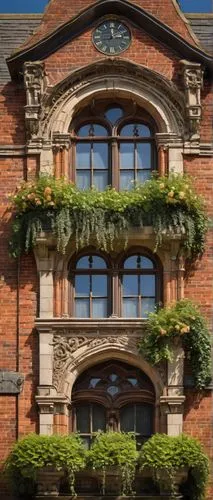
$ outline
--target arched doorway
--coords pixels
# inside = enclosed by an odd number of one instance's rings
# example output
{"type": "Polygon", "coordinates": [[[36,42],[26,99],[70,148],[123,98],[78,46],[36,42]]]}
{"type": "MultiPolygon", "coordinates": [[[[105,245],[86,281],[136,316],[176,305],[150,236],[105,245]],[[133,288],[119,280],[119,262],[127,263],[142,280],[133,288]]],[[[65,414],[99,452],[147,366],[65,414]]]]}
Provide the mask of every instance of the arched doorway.
{"type": "Polygon", "coordinates": [[[97,431],[112,431],[135,432],[138,445],[139,446],[154,433],[154,416],[155,394],[154,386],[146,374],[139,369],[126,363],[113,359],[93,366],[82,373],[77,379],[73,387],[72,396],[72,408],[70,422],[71,431],[75,431],[79,432],[87,448],[89,448],[94,435],[97,431]]]}

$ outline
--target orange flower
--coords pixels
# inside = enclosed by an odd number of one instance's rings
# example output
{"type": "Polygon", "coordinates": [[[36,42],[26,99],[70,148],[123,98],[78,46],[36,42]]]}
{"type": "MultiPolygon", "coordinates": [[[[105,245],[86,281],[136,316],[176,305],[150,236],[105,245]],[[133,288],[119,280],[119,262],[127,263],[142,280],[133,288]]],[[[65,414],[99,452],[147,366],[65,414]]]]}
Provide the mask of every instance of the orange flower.
{"type": "Polygon", "coordinates": [[[49,196],[52,192],[52,189],[48,186],[44,189],[44,193],[45,197],[49,196]]]}
{"type": "Polygon", "coordinates": [[[27,196],[27,198],[31,201],[35,199],[35,193],[29,193],[27,196]]]}
{"type": "Polygon", "coordinates": [[[51,201],[51,196],[49,194],[47,197],[46,195],[46,200],[49,201],[51,201]]]}
{"type": "Polygon", "coordinates": [[[164,329],[160,328],[160,333],[162,336],[167,334],[167,331],[164,329]]]}
{"type": "Polygon", "coordinates": [[[189,332],[190,331],[190,327],[188,326],[184,326],[186,327],[182,327],[180,331],[181,334],[184,334],[189,332]]]}
{"type": "Polygon", "coordinates": [[[180,191],[179,195],[179,199],[181,199],[181,200],[185,198],[185,193],[182,191],[180,191]]]}
{"type": "Polygon", "coordinates": [[[171,190],[168,194],[169,199],[170,198],[173,198],[174,196],[174,191],[171,190]]]}

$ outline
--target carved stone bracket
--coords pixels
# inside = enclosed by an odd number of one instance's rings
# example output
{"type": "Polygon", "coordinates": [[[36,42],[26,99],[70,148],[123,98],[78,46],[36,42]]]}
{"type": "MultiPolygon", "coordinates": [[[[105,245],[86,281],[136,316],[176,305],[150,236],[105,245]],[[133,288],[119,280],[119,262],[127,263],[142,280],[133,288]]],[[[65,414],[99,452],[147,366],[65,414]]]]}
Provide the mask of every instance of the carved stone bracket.
{"type": "Polygon", "coordinates": [[[41,109],[41,99],[45,89],[46,81],[44,67],[44,63],[40,61],[33,62],[26,62],[24,65],[24,81],[26,92],[26,98],[27,104],[25,107],[25,118],[27,137],[28,141],[34,140],[38,137],[39,127],[39,121],[41,109]]]}
{"type": "Polygon", "coordinates": [[[183,412],[185,397],[186,396],[178,396],[174,397],[170,396],[163,396],[160,398],[160,402],[161,410],[162,414],[166,414],[166,415],[170,414],[174,415],[175,414],[182,414],[183,412]]]}
{"type": "Polygon", "coordinates": [[[186,113],[188,125],[188,137],[190,141],[195,143],[200,141],[200,130],[199,132],[201,117],[201,90],[203,83],[203,71],[201,67],[201,64],[188,61],[182,59],[183,81],[185,93],[186,113]]]}
{"type": "Polygon", "coordinates": [[[24,376],[21,374],[17,372],[7,371],[0,371],[0,394],[18,394],[22,391],[24,380],[24,376]]]}

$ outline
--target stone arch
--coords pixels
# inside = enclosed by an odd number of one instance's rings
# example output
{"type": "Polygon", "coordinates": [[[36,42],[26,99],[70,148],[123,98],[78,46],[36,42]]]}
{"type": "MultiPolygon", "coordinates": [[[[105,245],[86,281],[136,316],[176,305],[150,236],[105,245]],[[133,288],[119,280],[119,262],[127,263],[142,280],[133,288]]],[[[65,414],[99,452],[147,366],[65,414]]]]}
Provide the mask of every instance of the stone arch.
{"type": "Polygon", "coordinates": [[[119,97],[123,96],[132,99],[151,114],[157,123],[159,133],[174,134],[180,138],[184,135],[184,96],[171,81],[158,73],[142,66],[140,66],[125,60],[110,59],[91,64],[74,72],[67,78],[54,87],[51,93],[45,99],[43,103],[43,113],[40,124],[40,136],[45,138],[46,141],[51,141],[56,133],[61,135],[67,134],[74,113],[89,100],[95,97],[108,96],[119,97]]]}
{"type": "Polygon", "coordinates": [[[65,337],[59,336],[54,339],[54,357],[53,380],[53,384],[59,394],[63,394],[68,399],[70,399],[73,385],[79,376],[83,372],[93,365],[112,359],[116,359],[127,363],[138,368],[148,376],[153,384],[156,396],[156,404],[158,406],[165,386],[164,374],[148,363],[138,352],[137,348],[138,336],[138,331],[136,336],[135,332],[125,333],[121,328],[121,334],[117,330],[107,336],[93,337],[80,336],[78,337],[65,337]]]}

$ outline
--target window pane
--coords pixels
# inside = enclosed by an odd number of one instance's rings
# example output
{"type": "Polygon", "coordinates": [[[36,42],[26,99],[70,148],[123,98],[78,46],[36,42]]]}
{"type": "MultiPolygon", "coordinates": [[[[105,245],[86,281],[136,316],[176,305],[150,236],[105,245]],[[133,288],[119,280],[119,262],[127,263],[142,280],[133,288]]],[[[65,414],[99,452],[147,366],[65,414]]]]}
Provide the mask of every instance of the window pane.
{"type": "Polygon", "coordinates": [[[140,277],[140,281],[141,287],[140,285],[141,290],[141,294],[142,296],[155,297],[155,276],[153,275],[144,275],[140,277]]]}
{"type": "Polygon", "coordinates": [[[150,137],[151,135],[149,127],[143,124],[132,123],[132,124],[125,125],[121,130],[120,135],[130,137],[130,136],[143,137],[150,137]]]}
{"type": "Polygon", "coordinates": [[[106,143],[94,143],[93,146],[93,167],[96,169],[107,169],[108,167],[108,144],[106,143]]]}
{"type": "Polygon", "coordinates": [[[143,183],[151,178],[151,170],[137,170],[137,183],[143,184],[143,183]]]}
{"type": "Polygon", "coordinates": [[[122,316],[125,317],[138,317],[138,300],[137,298],[133,299],[127,298],[123,298],[123,312],[122,316]]]}
{"type": "Polygon", "coordinates": [[[104,431],[106,430],[106,424],[105,409],[99,405],[93,405],[93,415],[92,424],[93,422],[92,430],[93,432],[104,431]]]}
{"type": "Polygon", "coordinates": [[[96,275],[92,276],[92,294],[94,298],[94,296],[101,297],[106,297],[107,295],[107,276],[105,275],[96,275]]]}
{"type": "Polygon", "coordinates": [[[151,169],[151,144],[149,143],[138,143],[137,146],[137,167],[140,169],[151,169]]]}
{"type": "Polygon", "coordinates": [[[89,257],[87,256],[80,258],[77,263],[76,268],[79,269],[89,269],[89,257]]]}
{"type": "Polygon", "coordinates": [[[138,256],[134,256],[136,255],[132,256],[126,259],[124,263],[124,268],[127,269],[137,269],[137,262],[138,256]]]}
{"type": "Polygon", "coordinates": [[[151,259],[147,258],[143,256],[141,258],[141,267],[144,269],[152,269],[154,268],[153,261],[152,263],[151,259]]]}
{"type": "Polygon", "coordinates": [[[142,314],[142,318],[144,318],[144,319],[148,317],[148,314],[155,311],[155,308],[156,302],[154,298],[144,298],[142,299],[141,308],[142,314]]]}
{"type": "Polygon", "coordinates": [[[98,124],[95,124],[91,123],[81,127],[78,131],[77,135],[80,137],[99,136],[108,136],[106,128],[98,124]]]}
{"type": "Polygon", "coordinates": [[[86,318],[90,317],[89,308],[89,299],[75,299],[75,316],[79,318],[86,318]]]}
{"type": "Polygon", "coordinates": [[[81,170],[83,171],[77,171],[76,174],[76,183],[77,187],[81,190],[89,189],[90,187],[91,182],[90,179],[90,171],[85,171],[81,170]]]}
{"type": "Polygon", "coordinates": [[[99,298],[101,299],[93,299],[92,304],[93,311],[92,316],[94,318],[102,318],[107,317],[107,299],[99,298]]]}
{"type": "Polygon", "coordinates": [[[134,406],[126,406],[128,407],[124,407],[121,411],[120,418],[120,423],[121,431],[126,432],[134,432],[134,406]]]}
{"type": "Polygon", "coordinates": [[[76,167],[77,169],[81,168],[84,169],[90,169],[90,156],[91,144],[89,143],[78,143],[76,146],[76,167]]]}
{"type": "Polygon", "coordinates": [[[101,171],[94,170],[93,175],[93,184],[96,188],[96,189],[100,191],[104,191],[109,184],[108,172],[107,170],[101,171]]]}
{"type": "Polygon", "coordinates": [[[124,171],[120,171],[120,190],[131,190],[134,186],[134,170],[130,171],[122,170],[124,171]]]}
{"type": "Polygon", "coordinates": [[[97,269],[104,269],[106,268],[106,264],[103,258],[100,257],[95,255],[89,255],[91,256],[86,256],[82,257],[78,260],[76,268],[79,269],[90,269],[88,268],[97,269]]]}
{"type": "Polygon", "coordinates": [[[78,296],[89,296],[90,290],[90,280],[89,276],[84,275],[80,275],[75,277],[75,295],[78,296]]]}
{"type": "Polygon", "coordinates": [[[149,405],[136,405],[136,432],[143,435],[144,436],[150,436],[152,433],[152,429],[153,425],[152,424],[153,418],[153,414],[152,407],[149,405]]]}
{"type": "Polygon", "coordinates": [[[102,269],[106,268],[106,264],[103,258],[102,258],[98,256],[93,256],[93,261],[92,268],[95,269],[102,269]]]}
{"type": "Polygon", "coordinates": [[[105,113],[105,117],[113,124],[120,118],[123,116],[123,112],[122,108],[118,107],[111,107],[113,108],[109,108],[105,113]]]}
{"type": "Polygon", "coordinates": [[[120,146],[120,168],[125,169],[133,169],[134,167],[134,143],[132,142],[130,143],[121,143],[120,146]]]}
{"type": "Polygon", "coordinates": [[[90,431],[90,409],[89,405],[84,405],[76,408],[76,422],[77,432],[84,433],[89,433],[90,431]]]}
{"type": "Polygon", "coordinates": [[[136,275],[130,276],[132,275],[124,275],[123,278],[123,296],[127,296],[138,295],[138,276],[136,275]]]}

